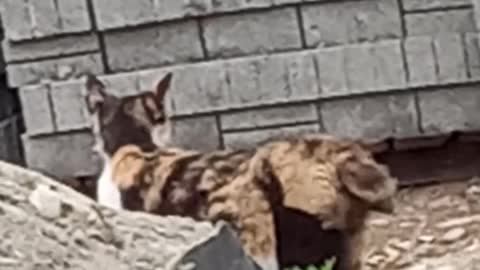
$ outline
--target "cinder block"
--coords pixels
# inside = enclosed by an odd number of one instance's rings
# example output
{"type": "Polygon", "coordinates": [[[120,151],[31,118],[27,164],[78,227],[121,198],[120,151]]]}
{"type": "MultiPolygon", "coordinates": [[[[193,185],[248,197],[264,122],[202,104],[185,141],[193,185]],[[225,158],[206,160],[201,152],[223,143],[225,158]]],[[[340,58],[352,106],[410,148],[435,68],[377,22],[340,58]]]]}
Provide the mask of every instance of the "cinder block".
{"type": "Polygon", "coordinates": [[[86,55],[67,57],[59,59],[45,60],[36,62],[16,64],[9,64],[7,68],[9,84],[12,87],[16,87],[31,84],[35,84],[45,80],[65,80],[78,78],[87,73],[100,74],[104,72],[104,68],[99,54],[91,54],[86,55]]]}
{"type": "Polygon", "coordinates": [[[474,16],[472,9],[456,9],[452,10],[440,11],[421,13],[406,14],[404,18],[405,20],[406,28],[408,36],[419,35],[436,35],[440,33],[445,33],[472,32],[476,31],[474,16]]]}
{"type": "Polygon", "coordinates": [[[13,41],[21,41],[31,39],[43,38],[54,35],[71,33],[85,32],[91,30],[91,23],[89,18],[86,0],[66,0],[58,1],[56,0],[30,1],[4,0],[1,4],[4,25],[7,38],[13,41]]]}
{"type": "Polygon", "coordinates": [[[226,133],[223,134],[224,144],[227,149],[243,149],[255,146],[257,144],[270,139],[275,138],[279,138],[297,135],[316,133],[320,132],[320,128],[318,124],[305,124],[307,125],[302,125],[286,127],[282,127],[242,132],[226,133]]]}
{"type": "Polygon", "coordinates": [[[345,64],[345,72],[347,81],[347,85],[350,94],[357,93],[362,93],[376,91],[383,91],[393,89],[403,89],[406,85],[406,78],[405,71],[403,67],[403,62],[400,40],[393,40],[391,41],[384,41],[371,44],[362,44],[346,46],[344,50],[345,64]]]}
{"type": "Polygon", "coordinates": [[[476,131],[480,130],[480,119],[478,116],[478,110],[480,107],[480,91],[478,91],[478,85],[464,86],[451,89],[432,90],[424,91],[418,93],[419,99],[419,107],[421,111],[422,119],[422,126],[425,133],[429,135],[433,135],[449,133],[453,131],[476,131]]]}
{"type": "Polygon", "coordinates": [[[478,33],[468,33],[466,34],[465,35],[465,43],[467,56],[466,61],[467,59],[467,64],[470,75],[471,78],[476,79],[480,78],[480,37],[478,33]]]}
{"type": "Polygon", "coordinates": [[[23,150],[20,138],[20,135],[22,131],[21,126],[21,119],[20,115],[15,115],[0,121],[0,160],[2,160],[20,165],[24,165],[23,154],[23,150]]]}
{"type": "Polygon", "coordinates": [[[395,94],[391,95],[382,95],[348,98],[337,100],[325,101],[320,104],[320,109],[321,115],[326,132],[339,136],[358,139],[373,140],[382,140],[388,138],[400,138],[416,136],[419,134],[418,125],[418,119],[413,94],[395,94]]]}
{"type": "Polygon", "coordinates": [[[409,11],[416,11],[434,9],[452,8],[468,6],[472,4],[472,0],[427,0],[429,1],[421,0],[402,0],[404,10],[409,11]]]}
{"type": "Polygon", "coordinates": [[[100,159],[96,156],[92,150],[93,142],[93,138],[88,132],[76,132],[78,133],[60,134],[54,134],[46,136],[32,137],[27,134],[22,135],[22,139],[25,151],[25,157],[27,165],[30,169],[36,170],[60,179],[65,178],[97,175],[100,171],[102,163],[100,159]]]}
{"type": "Polygon", "coordinates": [[[173,123],[172,137],[175,145],[181,146],[185,148],[203,151],[211,151],[220,148],[220,137],[219,130],[217,127],[215,116],[204,116],[200,117],[196,117],[183,119],[176,119],[173,123]]]}
{"type": "Polygon", "coordinates": [[[226,15],[202,20],[204,32],[204,37],[209,57],[226,57],[257,54],[299,48],[301,48],[301,44],[300,31],[296,14],[295,9],[289,7],[259,12],[242,14],[226,15]]]}
{"type": "Polygon", "coordinates": [[[435,65],[436,65],[436,61],[433,49],[433,39],[429,36],[421,36],[417,37],[409,37],[404,41],[405,57],[407,62],[409,73],[409,85],[414,87],[419,86],[432,85],[437,83],[437,77],[435,65]]]}
{"type": "Polygon", "coordinates": [[[314,51],[314,55],[317,67],[317,73],[321,96],[325,97],[330,96],[340,96],[349,94],[349,90],[347,82],[346,67],[346,60],[344,46],[337,46],[335,47],[327,48],[314,51]]]}
{"type": "Polygon", "coordinates": [[[464,50],[462,42],[462,38],[460,34],[444,34],[438,35],[434,38],[434,46],[435,54],[437,58],[438,68],[438,83],[447,83],[462,82],[467,80],[466,60],[464,54],[464,50]]]}
{"type": "Polygon", "coordinates": [[[193,19],[185,21],[147,27],[138,29],[118,32],[109,32],[105,34],[105,43],[108,59],[108,63],[111,69],[117,71],[124,71],[143,68],[147,68],[177,63],[188,62],[198,60],[204,58],[200,42],[200,35],[198,29],[197,24],[193,19]]]}
{"type": "Polygon", "coordinates": [[[402,35],[400,14],[398,4],[396,0],[369,0],[367,1],[333,1],[325,3],[321,1],[316,5],[305,5],[301,7],[303,17],[306,42],[309,47],[319,47],[364,41],[376,41],[382,39],[400,38],[402,35]]]}
{"type": "Polygon", "coordinates": [[[243,111],[222,114],[220,117],[222,130],[229,130],[244,129],[262,127],[291,124],[302,122],[319,122],[316,106],[312,104],[307,104],[305,105],[287,105],[278,107],[255,109],[251,109],[243,111]]]}
{"type": "Polygon", "coordinates": [[[50,107],[49,96],[49,88],[45,85],[36,85],[34,86],[23,87],[19,89],[19,94],[22,107],[22,112],[27,132],[32,135],[50,133],[54,132],[55,128],[54,124],[52,108],[50,107]]]}
{"type": "Polygon", "coordinates": [[[78,35],[59,37],[52,39],[35,40],[33,41],[18,43],[13,43],[6,39],[2,43],[4,55],[7,62],[17,61],[34,60],[38,58],[66,56],[73,53],[91,52],[96,51],[99,49],[97,36],[93,34],[84,34],[78,35]]]}
{"type": "Polygon", "coordinates": [[[250,106],[314,99],[318,97],[318,88],[312,54],[307,52],[290,53],[267,56],[258,56],[225,61],[216,61],[197,64],[171,69],[174,73],[172,84],[172,89],[169,93],[170,97],[169,107],[174,114],[183,115],[250,106]]]}
{"type": "Polygon", "coordinates": [[[55,120],[57,131],[63,131],[76,130],[86,128],[89,126],[89,121],[84,98],[84,83],[77,81],[69,81],[65,82],[52,84],[50,90],[52,102],[52,109],[55,115],[55,120]]]}

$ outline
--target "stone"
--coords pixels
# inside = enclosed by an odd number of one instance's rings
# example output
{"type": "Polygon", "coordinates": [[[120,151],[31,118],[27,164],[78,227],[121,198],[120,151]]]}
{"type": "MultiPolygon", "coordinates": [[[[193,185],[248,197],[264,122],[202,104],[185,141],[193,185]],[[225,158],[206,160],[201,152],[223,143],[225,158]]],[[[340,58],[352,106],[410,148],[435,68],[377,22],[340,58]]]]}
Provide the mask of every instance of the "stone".
{"type": "Polygon", "coordinates": [[[301,48],[301,38],[295,8],[289,7],[287,8],[281,8],[259,12],[243,14],[226,15],[204,19],[201,21],[208,57],[213,58],[239,56],[255,54],[263,54],[271,52],[301,48]]]}
{"type": "Polygon", "coordinates": [[[403,5],[403,9],[407,11],[417,11],[433,9],[454,8],[469,6],[471,5],[471,0],[426,0],[428,1],[422,0],[402,0],[403,5]]]}
{"type": "Polygon", "coordinates": [[[465,226],[469,225],[473,223],[480,223],[480,214],[476,214],[478,215],[473,215],[461,217],[451,218],[445,221],[436,224],[435,227],[438,229],[449,229],[454,227],[465,226]]]}
{"type": "Polygon", "coordinates": [[[286,136],[308,134],[315,133],[319,132],[319,125],[309,124],[305,125],[300,125],[294,126],[265,129],[250,131],[227,133],[223,133],[223,138],[226,149],[239,149],[252,147],[256,144],[271,138],[281,138],[286,136]]]}
{"type": "Polygon", "coordinates": [[[478,130],[480,127],[480,119],[474,115],[480,105],[480,93],[475,86],[460,87],[438,90],[423,91],[418,93],[418,102],[422,117],[421,122],[422,128],[425,134],[432,135],[436,135],[449,133],[453,131],[463,130],[467,131],[472,130],[478,130]]]}
{"type": "Polygon", "coordinates": [[[432,210],[437,210],[441,208],[444,208],[452,206],[453,201],[451,196],[447,195],[448,196],[444,196],[431,201],[428,204],[428,208],[432,210]]]}
{"type": "Polygon", "coordinates": [[[22,136],[22,139],[25,151],[25,157],[27,166],[32,170],[36,170],[59,179],[71,177],[77,177],[97,175],[100,171],[101,161],[94,153],[92,149],[93,143],[93,138],[88,132],[77,132],[71,133],[54,134],[46,136],[36,137],[31,137],[26,134],[22,136]]]}
{"type": "Polygon", "coordinates": [[[220,135],[215,116],[198,116],[196,117],[181,119],[175,119],[173,122],[172,137],[175,145],[179,145],[185,148],[201,151],[212,151],[220,148],[220,135]]]}
{"type": "Polygon", "coordinates": [[[50,94],[47,85],[35,85],[21,88],[20,87],[19,94],[25,126],[28,134],[32,135],[52,133],[55,129],[52,109],[50,106],[49,98],[50,94]]]}
{"type": "Polygon", "coordinates": [[[446,232],[440,239],[443,242],[450,243],[455,242],[463,238],[467,233],[465,229],[463,228],[453,228],[446,232]]]}
{"type": "Polygon", "coordinates": [[[430,235],[424,234],[426,235],[421,235],[416,239],[419,241],[425,243],[431,243],[435,241],[435,236],[431,235],[430,235]]]}
{"type": "Polygon", "coordinates": [[[405,229],[415,227],[417,224],[415,222],[405,221],[404,222],[400,222],[399,225],[400,228],[405,229]]]}
{"type": "Polygon", "coordinates": [[[172,89],[169,93],[169,101],[166,105],[174,115],[190,115],[196,113],[242,108],[246,107],[298,101],[312,100],[318,97],[318,88],[312,55],[308,52],[296,52],[276,55],[249,57],[225,61],[215,61],[178,67],[170,70],[175,73],[172,79],[172,89]]]}
{"type": "Polygon", "coordinates": [[[34,190],[33,190],[29,198],[29,202],[33,205],[41,216],[47,219],[51,220],[59,218],[61,215],[61,201],[59,197],[53,192],[50,189],[47,185],[40,185],[34,190]]]}
{"type": "Polygon", "coordinates": [[[390,221],[388,219],[382,218],[377,218],[369,220],[368,224],[377,227],[386,227],[390,225],[390,221]]]}
{"type": "Polygon", "coordinates": [[[380,254],[375,254],[371,256],[370,256],[366,259],[365,263],[370,266],[378,266],[385,261],[385,256],[380,254]]]}
{"type": "Polygon", "coordinates": [[[7,71],[10,87],[16,87],[31,84],[35,84],[42,81],[76,79],[87,73],[98,74],[103,73],[104,69],[100,55],[96,53],[78,56],[72,56],[59,59],[45,60],[27,63],[9,64],[7,67],[7,71]],[[63,72],[67,68],[72,71],[67,74],[63,72]]]}
{"type": "Polygon", "coordinates": [[[404,240],[397,238],[393,238],[388,241],[388,245],[392,247],[401,251],[408,251],[414,244],[412,241],[408,240],[404,240]]]}
{"type": "Polygon", "coordinates": [[[466,81],[467,77],[467,73],[466,64],[462,39],[459,34],[440,34],[435,37],[434,42],[434,48],[437,59],[438,67],[438,83],[448,83],[461,82],[466,81]]]}
{"type": "Polygon", "coordinates": [[[311,104],[304,105],[288,105],[280,107],[271,107],[253,110],[240,111],[236,112],[221,114],[220,117],[222,130],[228,131],[231,130],[255,128],[306,122],[318,122],[318,114],[315,105],[311,104]]]}
{"type": "Polygon", "coordinates": [[[384,248],[383,251],[386,255],[385,262],[390,263],[392,263],[396,261],[401,257],[402,253],[402,252],[394,248],[388,246],[384,248]]]}
{"type": "Polygon", "coordinates": [[[335,45],[368,41],[376,41],[384,39],[393,39],[401,37],[401,21],[398,2],[394,0],[372,0],[368,1],[332,2],[325,3],[321,0],[319,4],[305,5],[300,7],[302,15],[306,41],[308,47],[323,47],[335,45]]]}
{"type": "Polygon", "coordinates": [[[87,5],[86,1],[68,0],[64,0],[60,2],[53,0],[27,2],[23,1],[8,0],[1,3],[2,14],[4,14],[3,21],[8,39],[14,41],[22,41],[30,39],[34,39],[43,38],[55,35],[73,33],[85,32],[91,29],[91,23],[89,18],[87,5]]]}
{"type": "Polygon", "coordinates": [[[18,43],[13,43],[6,39],[2,43],[3,50],[5,58],[5,61],[9,62],[20,61],[31,61],[40,58],[63,56],[67,56],[71,54],[93,52],[99,50],[98,37],[93,34],[79,34],[79,35],[60,37],[53,39],[36,40],[34,41],[18,43]]]}
{"type": "Polygon", "coordinates": [[[476,29],[473,11],[470,9],[452,9],[452,10],[428,12],[424,13],[413,13],[405,15],[405,25],[408,37],[409,36],[436,35],[440,33],[458,33],[475,32],[476,29]]]}
{"type": "Polygon", "coordinates": [[[320,106],[320,110],[322,119],[326,132],[339,136],[363,139],[383,139],[392,137],[397,138],[415,136],[419,133],[417,125],[417,117],[413,95],[407,94],[396,94],[394,95],[383,95],[363,97],[356,97],[347,99],[326,101],[322,102],[320,106]]]}
{"type": "Polygon", "coordinates": [[[405,39],[404,43],[405,57],[409,72],[408,85],[413,87],[429,85],[433,85],[437,83],[436,65],[436,61],[433,49],[433,39],[429,36],[418,36],[414,37],[409,37],[405,39]]]}
{"type": "Polygon", "coordinates": [[[195,21],[190,20],[176,23],[174,28],[170,25],[156,25],[128,31],[113,32],[105,34],[105,47],[107,52],[108,64],[111,69],[115,71],[126,71],[136,69],[140,69],[172,64],[187,62],[198,60],[204,58],[200,42],[198,28],[195,21]]]}

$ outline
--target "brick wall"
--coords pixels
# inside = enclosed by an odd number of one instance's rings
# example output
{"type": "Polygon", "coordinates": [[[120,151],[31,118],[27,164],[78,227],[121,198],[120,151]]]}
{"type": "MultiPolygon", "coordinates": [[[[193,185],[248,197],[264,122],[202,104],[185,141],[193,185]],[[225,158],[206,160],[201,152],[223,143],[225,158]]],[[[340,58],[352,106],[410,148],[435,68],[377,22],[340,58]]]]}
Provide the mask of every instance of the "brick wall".
{"type": "Polygon", "coordinates": [[[26,129],[23,139],[28,166],[58,175],[81,176],[95,174],[100,165],[90,150],[92,141],[82,99],[83,75],[86,71],[101,75],[121,95],[152,88],[165,71],[174,71],[173,91],[169,93],[168,110],[176,117],[174,133],[179,144],[200,149],[245,146],[273,135],[320,131],[346,136],[371,139],[395,138],[399,139],[442,134],[458,130],[467,131],[480,129],[480,89],[480,47],[478,30],[480,25],[480,0],[355,0],[348,1],[294,0],[52,0],[32,1],[3,0],[2,13],[7,38],[3,44],[10,87],[19,87],[26,129]]]}

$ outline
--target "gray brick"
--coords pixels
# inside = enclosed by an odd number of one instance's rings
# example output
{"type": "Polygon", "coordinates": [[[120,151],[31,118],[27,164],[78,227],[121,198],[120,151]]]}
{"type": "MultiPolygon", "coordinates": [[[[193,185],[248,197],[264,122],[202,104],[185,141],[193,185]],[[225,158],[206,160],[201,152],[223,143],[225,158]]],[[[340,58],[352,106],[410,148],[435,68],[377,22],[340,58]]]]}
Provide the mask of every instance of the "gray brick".
{"type": "Polygon", "coordinates": [[[337,46],[337,47],[326,48],[315,52],[315,59],[317,62],[319,85],[322,96],[327,96],[348,95],[349,91],[347,83],[346,71],[345,62],[345,52],[344,47],[337,46]]]}
{"type": "Polygon", "coordinates": [[[243,132],[228,133],[224,133],[224,144],[227,149],[239,149],[252,147],[259,143],[269,139],[296,135],[316,133],[319,132],[319,125],[313,124],[309,124],[305,125],[301,125],[290,127],[286,127],[267,129],[258,130],[243,132]]]}
{"type": "Polygon", "coordinates": [[[467,78],[466,66],[464,54],[464,50],[462,44],[462,39],[461,35],[457,34],[445,34],[441,35],[437,35],[434,40],[434,46],[435,54],[437,58],[438,66],[438,80],[440,83],[444,83],[461,82],[466,80],[467,78]]]}
{"type": "Polygon", "coordinates": [[[65,56],[74,53],[91,52],[99,49],[97,36],[92,34],[83,34],[81,35],[76,35],[72,36],[60,37],[53,39],[38,40],[29,42],[16,43],[12,43],[5,39],[2,44],[6,62],[18,61],[33,60],[39,58],[65,56]]]}
{"type": "Polygon", "coordinates": [[[51,109],[49,101],[49,88],[45,85],[37,85],[33,86],[24,87],[19,90],[19,94],[22,107],[22,112],[24,119],[25,125],[28,133],[32,135],[46,133],[50,133],[55,130],[53,118],[51,109]]]}
{"type": "Polygon", "coordinates": [[[474,131],[480,129],[480,119],[478,116],[478,108],[480,108],[480,91],[478,91],[478,85],[472,86],[465,86],[448,89],[425,91],[419,92],[419,106],[422,116],[422,126],[425,133],[433,135],[451,132],[452,131],[474,131]]]}
{"type": "Polygon", "coordinates": [[[244,14],[226,15],[220,17],[210,18],[202,20],[207,51],[210,57],[225,57],[264,53],[282,50],[301,48],[301,42],[298,22],[294,8],[282,8],[273,10],[244,14]]]}
{"type": "Polygon", "coordinates": [[[361,139],[373,140],[384,139],[391,137],[400,138],[415,136],[419,135],[414,96],[411,94],[398,94],[394,95],[382,95],[352,98],[322,102],[320,108],[323,122],[326,132],[339,136],[361,139]]]}
{"type": "Polygon", "coordinates": [[[401,38],[401,24],[399,8],[396,0],[370,0],[366,1],[336,2],[320,3],[317,5],[304,5],[302,9],[307,46],[326,46],[363,41],[375,41],[380,39],[401,38]]]}
{"type": "MultiPolygon", "coordinates": [[[[190,114],[199,112],[210,111],[215,109],[227,107],[229,105],[228,100],[230,91],[230,87],[228,81],[227,69],[223,61],[215,61],[186,66],[171,70],[174,74],[172,78],[171,87],[167,96],[168,100],[166,104],[167,108],[173,115],[190,114]]],[[[152,78],[152,72],[148,77],[152,78]]],[[[152,85],[157,82],[152,82],[152,85]]],[[[151,82],[153,79],[149,79],[151,82]]]]}
{"type": "MultiPolygon", "coordinates": [[[[156,16],[155,15],[156,10],[153,7],[151,0],[136,0],[138,1],[120,0],[113,1],[107,0],[94,0],[92,1],[95,11],[96,19],[99,29],[102,30],[140,24],[142,23],[154,21],[156,16]]],[[[161,1],[168,3],[173,1],[161,1]]]]}
{"type": "MultiPolygon", "coordinates": [[[[140,92],[139,81],[139,72],[130,72],[128,73],[122,73],[114,74],[103,76],[99,76],[100,80],[104,83],[109,92],[115,95],[120,96],[127,96],[136,94],[140,92]]],[[[151,89],[157,85],[153,85],[151,89]]]]}
{"type": "Polygon", "coordinates": [[[76,130],[88,127],[89,122],[86,110],[86,105],[83,96],[84,84],[77,81],[71,81],[62,83],[52,84],[50,90],[52,102],[52,109],[55,114],[55,120],[57,131],[61,131],[76,130]]]}
{"type": "Polygon", "coordinates": [[[109,64],[110,68],[116,71],[121,71],[159,66],[169,64],[193,61],[203,58],[198,29],[196,22],[192,20],[170,24],[160,25],[120,32],[112,32],[105,34],[105,42],[109,64]]]}
{"type": "Polygon", "coordinates": [[[70,177],[89,176],[98,174],[102,163],[92,150],[93,138],[88,132],[79,132],[77,133],[63,134],[59,134],[37,137],[31,137],[26,134],[22,136],[25,152],[25,157],[27,165],[30,169],[36,170],[61,179],[70,177]]]}
{"type": "Polygon", "coordinates": [[[54,0],[36,1],[26,1],[6,0],[2,2],[2,14],[4,14],[4,23],[8,39],[15,41],[20,41],[30,39],[41,38],[59,34],[83,32],[91,29],[91,25],[88,14],[87,6],[85,0],[66,0],[58,1],[54,0]]]}
{"type": "Polygon", "coordinates": [[[18,114],[7,119],[0,121],[0,160],[2,160],[20,165],[24,165],[23,157],[22,152],[22,147],[20,137],[21,128],[20,127],[20,117],[18,114]]]}
{"type": "Polygon", "coordinates": [[[308,51],[299,53],[293,53],[251,57],[225,61],[218,61],[185,66],[172,70],[175,74],[173,79],[169,107],[175,115],[188,114],[258,105],[314,99],[318,97],[318,89],[312,55],[308,51]]]}
{"type": "Polygon", "coordinates": [[[405,14],[405,18],[406,29],[408,35],[435,35],[439,33],[466,32],[471,32],[476,31],[476,29],[473,11],[470,9],[460,9],[458,10],[439,11],[424,13],[405,14]]]}
{"type": "Polygon", "coordinates": [[[465,36],[465,42],[467,57],[467,63],[471,78],[480,78],[480,37],[478,33],[467,33],[465,36]]]}
{"type": "Polygon", "coordinates": [[[432,37],[428,36],[421,36],[417,37],[409,37],[404,41],[405,55],[408,67],[409,73],[409,82],[408,82],[410,86],[419,86],[432,85],[437,83],[437,78],[435,66],[435,62],[436,62],[433,50],[433,42],[432,37]]]}
{"type": "Polygon", "coordinates": [[[251,110],[222,114],[221,117],[221,126],[223,130],[264,127],[268,126],[289,124],[301,122],[314,121],[318,121],[318,114],[315,105],[311,104],[305,105],[288,105],[280,107],[266,108],[251,110]]]}
{"type": "Polygon", "coordinates": [[[347,86],[350,93],[361,93],[375,91],[383,91],[391,89],[395,89],[404,88],[406,84],[406,79],[405,72],[403,68],[403,63],[400,40],[394,40],[392,41],[384,41],[371,44],[364,44],[352,45],[345,47],[345,71],[347,79],[347,86]]]}
{"type": "Polygon", "coordinates": [[[178,145],[188,149],[193,149],[203,151],[211,151],[220,148],[220,137],[216,123],[215,116],[206,116],[202,117],[197,117],[185,119],[175,119],[172,132],[172,136],[175,145],[178,145]]]}
{"type": "Polygon", "coordinates": [[[432,9],[445,8],[449,8],[462,7],[473,4],[471,0],[402,0],[404,10],[409,11],[415,11],[432,9]]]}
{"type": "Polygon", "coordinates": [[[61,59],[45,60],[36,62],[16,64],[11,64],[7,66],[9,85],[15,87],[30,84],[38,83],[43,80],[64,80],[78,78],[88,72],[96,74],[104,73],[100,55],[98,54],[91,54],[86,55],[67,57],[61,59]]]}

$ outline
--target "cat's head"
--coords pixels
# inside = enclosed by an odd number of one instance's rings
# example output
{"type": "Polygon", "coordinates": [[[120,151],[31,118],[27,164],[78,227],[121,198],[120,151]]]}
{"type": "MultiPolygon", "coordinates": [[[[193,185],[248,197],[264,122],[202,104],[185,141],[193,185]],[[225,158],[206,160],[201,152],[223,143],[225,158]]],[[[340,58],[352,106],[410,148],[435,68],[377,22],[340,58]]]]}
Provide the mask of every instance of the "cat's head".
{"type": "Polygon", "coordinates": [[[170,85],[172,74],[168,73],[158,82],[156,88],[151,91],[143,91],[135,95],[120,97],[112,94],[113,89],[108,89],[98,78],[93,75],[87,75],[85,86],[87,91],[85,99],[89,115],[91,119],[91,130],[94,136],[95,144],[94,150],[103,156],[111,157],[120,147],[129,144],[137,145],[143,149],[148,150],[157,147],[162,147],[169,144],[171,140],[171,124],[168,117],[165,112],[164,99],[170,85]]]}

